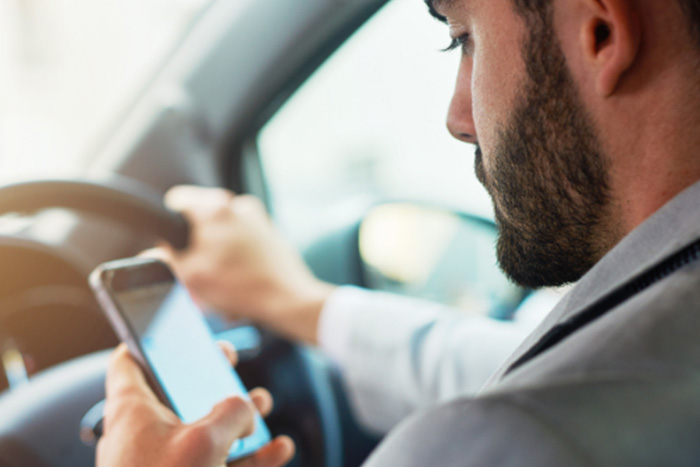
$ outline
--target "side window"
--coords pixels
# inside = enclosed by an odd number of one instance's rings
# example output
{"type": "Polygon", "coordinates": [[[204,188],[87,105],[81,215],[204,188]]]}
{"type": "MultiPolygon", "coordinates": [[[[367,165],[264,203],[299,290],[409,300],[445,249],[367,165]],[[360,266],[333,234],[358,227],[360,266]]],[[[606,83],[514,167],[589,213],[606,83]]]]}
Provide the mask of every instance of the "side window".
{"type": "MultiPolygon", "coordinates": [[[[276,221],[298,246],[318,246],[319,235],[363,218],[359,241],[363,281],[368,287],[434,300],[501,319],[509,319],[527,292],[509,282],[496,266],[494,228],[482,217],[492,217],[490,200],[474,174],[474,147],[452,139],[444,123],[457,72],[459,53],[439,53],[449,41],[447,28],[429,16],[421,0],[392,0],[340,48],[297,92],[260,131],[258,143],[276,221]],[[474,214],[478,217],[454,215],[451,210],[474,214]]],[[[345,270],[345,266],[333,262],[333,266],[345,270]]]]}
{"type": "Polygon", "coordinates": [[[423,2],[415,0],[392,0],[339,49],[297,92],[260,132],[258,142],[276,220],[298,243],[303,244],[339,217],[361,214],[370,206],[385,200],[408,200],[432,202],[487,217],[491,216],[490,201],[473,174],[473,147],[452,139],[445,126],[446,114],[455,80],[459,57],[458,53],[440,53],[449,41],[447,28],[429,16],[423,2]]]}

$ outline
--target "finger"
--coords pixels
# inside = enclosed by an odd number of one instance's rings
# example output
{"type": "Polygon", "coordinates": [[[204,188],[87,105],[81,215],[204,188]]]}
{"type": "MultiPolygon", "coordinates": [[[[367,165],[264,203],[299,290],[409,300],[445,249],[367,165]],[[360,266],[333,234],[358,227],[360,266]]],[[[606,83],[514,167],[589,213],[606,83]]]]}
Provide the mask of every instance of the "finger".
{"type": "Polygon", "coordinates": [[[235,440],[245,437],[253,433],[255,425],[254,410],[251,404],[239,397],[229,397],[215,406],[209,414],[191,426],[196,429],[203,429],[207,432],[215,446],[228,449],[235,440]]]}
{"type": "Polygon", "coordinates": [[[155,396],[150,389],[143,373],[141,369],[138,365],[132,358],[125,344],[121,343],[115,350],[111,356],[106,377],[106,394],[108,399],[129,393],[140,394],[153,400],[155,396]]]}
{"type": "Polygon", "coordinates": [[[192,199],[195,199],[199,195],[200,191],[198,187],[191,185],[179,185],[169,189],[165,194],[164,199],[165,205],[171,209],[176,210],[180,210],[191,205],[192,199]]]}
{"type": "Polygon", "coordinates": [[[234,212],[240,216],[249,217],[254,217],[260,220],[267,220],[268,216],[266,208],[263,202],[258,197],[251,195],[238,195],[233,198],[230,203],[234,212]]]}
{"type": "Polygon", "coordinates": [[[167,206],[172,209],[187,214],[196,216],[198,210],[204,209],[208,211],[213,206],[228,205],[234,197],[233,193],[227,190],[219,188],[207,188],[188,185],[182,185],[171,188],[165,195],[164,201],[167,206]]]}
{"type": "Polygon", "coordinates": [[[249,392],[249,395],[258,412],[265,418],[272,410],[273,406],[273,399],[270,393],[266,389],[262,388],[255,388],[249,392]]]}
{"type": "Polygon", "coordinates": [[[236,366],[238,362],[238,354],[233,344],[228,341],[222,340],[217,342],[220,348],[229,362],[231,366],[236,366]]]}
{"type": "Polygon", "coordinates": [[[140,257],[153,259],[159,260],[167,264],[172,264],[173,255],[173,251],[168,244],[163,244],[160,246],[156,247],[145,250],[141,252],[136,256],[140,257]]]}
{"type": "Polygon", "coordinates": [[[295,451],[295,447],[293,441],[288,436],[279,436],[263,447],[252,456],[231,464],[232,467],[276,467],[286,465],[292,458],[295,451]]]}

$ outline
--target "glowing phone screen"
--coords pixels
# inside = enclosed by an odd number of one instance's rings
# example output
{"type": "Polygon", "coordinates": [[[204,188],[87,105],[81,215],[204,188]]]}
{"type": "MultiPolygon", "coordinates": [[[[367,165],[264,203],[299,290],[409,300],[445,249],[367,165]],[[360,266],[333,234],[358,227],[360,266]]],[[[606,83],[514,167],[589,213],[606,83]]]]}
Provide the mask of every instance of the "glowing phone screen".
{"type": "MultiPolygon", "coordinates": [[[[183,286],[176,283],[162,282],[115,294],[121,309],[138,339],[143,354],[177,414],[186,423],[197,421],[209,413],[216,404],[231,395],[240,395],[248,399],[247,390],[216,344],[213,336],[196,306],[183,286]]],[[[252,435],[234,442],[229,452],[229,461],[249,455],[271,440],[270,434],[261,417],[256,414],[256,430],[252,435]]]]}

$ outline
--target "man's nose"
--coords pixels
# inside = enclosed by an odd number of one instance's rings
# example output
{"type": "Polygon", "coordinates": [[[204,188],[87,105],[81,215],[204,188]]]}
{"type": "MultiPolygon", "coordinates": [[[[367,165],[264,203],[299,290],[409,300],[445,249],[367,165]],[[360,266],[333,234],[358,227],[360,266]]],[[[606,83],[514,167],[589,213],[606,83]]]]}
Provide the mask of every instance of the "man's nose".
{"type": "Polygon", "coordinates": [[[447,126],[449,131],[453,137],[461,141],[476,144],[477,140],[476,130],[473,117],[472,108],[471,70],[464,70],[463,66],[458,75],[455,90],[449,108],[447,120],[447,126]]]}

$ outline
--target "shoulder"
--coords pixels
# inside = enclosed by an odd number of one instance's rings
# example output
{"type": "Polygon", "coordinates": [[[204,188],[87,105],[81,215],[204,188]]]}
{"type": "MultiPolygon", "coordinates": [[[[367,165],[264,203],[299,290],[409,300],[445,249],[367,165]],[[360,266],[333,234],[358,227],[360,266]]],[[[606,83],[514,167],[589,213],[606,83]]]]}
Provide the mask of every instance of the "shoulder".
{"type": "Polygon", "coordinates": [[[669,382],[638,380],[611,377],[585,381],[570,381],[490,394],[485,397],[457,400],[410,417],[389,435],[369,460],[367,466],[414,466],[437,465],[446,467],[491,465],[508,466],[632,466],[655,465],[693,466],[700,464],[700,399],[698,395],[698,381],[691,379],[669,382]]]}
{"type": "Polygon", "coordinates": [[[413,415],[393,431],[369,461],[369,466],[411,466],[436,465],[445,466],[498,465],[538,466],[585,465],[619,466],[646,465],[700,465],[700,312],[700,265],[693,264],[660,281],[509,375],[485,394],[475,399],[462,399],[413,415]]]}
{"type": "Polygon", "coordinates": [[[458,467],[487,465],[512,466],[570,466],[585,465],[580,453],[545,422],[503,397],[493,398],[480,399],[461,399],[419,413],[407,419],[391,432],[369,459],[365,467],[392,466],[412,467],[434,465],[444,467],[458,467]],[[544,443],[548,446],[541,450],[544,443]]]}
{"type": "MultiPolygon", "coordinates": [[[[538,386],[544,383],[556,385],[562,382],[595,380],[613,377],[629,381],[641,379],[660,381],[680,381],[700,371],[700,265],[700,261],[687,266],[641,291],[590,323],[582,327],[551,348],[516,369],[489,388],[489,392],[499,389],[538,386]]],[[[577,313],[573,313],[566,319],[573,319],[577,313]]],[[[564,320],[550,325],[561,324],[564,320]]]]}

